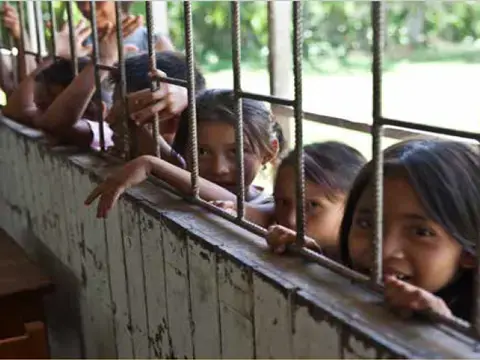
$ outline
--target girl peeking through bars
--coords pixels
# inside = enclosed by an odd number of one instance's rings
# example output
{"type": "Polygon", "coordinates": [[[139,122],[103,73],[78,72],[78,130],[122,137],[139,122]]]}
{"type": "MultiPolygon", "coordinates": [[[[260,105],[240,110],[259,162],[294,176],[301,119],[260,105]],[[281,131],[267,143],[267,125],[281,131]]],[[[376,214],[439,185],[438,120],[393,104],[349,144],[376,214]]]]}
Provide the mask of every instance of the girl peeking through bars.
{"type": "MultiPolygon", "coordinates": [[[[349,191],[358,173],[367,160],[355,149],[340,142],[329,141],[304,146],[305,195],[305,228],[306,232],[305,247],[315,251],[320,251],[331,259],[339,259],[339,231],[345,204],[349,191]]],[[[295,242],[296,236],[296,152],[292,150],[282,161],[277,171],[274,184],[274,206],[270,208],[264,207],[260,208],[250,204],[246,209],[246,218],[251,221],[263,227],[268,229],[267,241],[271,249],[276,253],[284,253],[288,245],[295,242]]],[[[215,205],[233,213],[236,209],[236,202],[223,202],[216,201],[215,205]]]]}
{"type": "MultiPolygon", "coordinates": [[[[233,91],[227,90],[205,90],[196,97],[199,170],[199,183],[200,197],[207,201],[218,200],[236,200],[237,186],[236,151],[240,151],[235,144],[235,126],[236,120],[233,91]]],[[[172,148],[184,161],[186,169],[177,166],[153,156],[143,156],[131,161],[92,191],[85,203],[90,205],[96,198],[100,197],[97,209],[97,217],[105,217],[120,196],[126,189],[145,181],[150,173],[186,194],[191,194],[191,171],[193,166],[190,149],[191,142],[187,109],[182,115],[172,148]]],[[[246,202],[271,206],[274,199],[261,188],[251,184],[262,167],[275,159],[284,146],[283,139],[279,125],[274,121],[270,112],[262,102],[249,99],[242,99],[245,142],[244,146],[246,202]]]]}
{"type": "MultiPolygon", "coordinates": [[[[415,139],[393,145],[384,152],[383,233],[383,271],[386,301],[395,309],[407,314],[414,310],[429,310],[449,317],[456,316],[470,321],[473,311],[474,270],[477,264],[475,252],[480,232],[480,154],[477,146],[447,140],[433,139],[415,139]]],[[[373,266],[372,254],[374,221],[374,176],[373,163],[369,162],[360,173],[355,182],[346,205],[340,235],[342,259],[349,266],[360,272],[370,274],[373,266]]]]}

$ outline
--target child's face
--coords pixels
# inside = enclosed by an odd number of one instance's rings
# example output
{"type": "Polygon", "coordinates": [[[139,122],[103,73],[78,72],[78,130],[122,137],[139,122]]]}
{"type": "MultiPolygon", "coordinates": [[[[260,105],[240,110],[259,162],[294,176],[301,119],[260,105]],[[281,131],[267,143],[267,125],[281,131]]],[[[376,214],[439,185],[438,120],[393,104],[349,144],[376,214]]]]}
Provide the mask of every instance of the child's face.
{"type": "MultiPolygon", "coordinates": [[[[343,217],[344,203],[344,197],[339,195],[337,200],[333,202],[326,197],[325,188],[306,179],[305,184],[305,205],[306,235],[316,240],[325,252],[330,255],[334,256],[338,255],[339,235],[339,229],[343,217]]],[[[281,167],[278,172],[274,190],[275,204],[275,219],[278,224],[294,230],[296,230],[296,183],[295,170],[293,166],[286,165],[281,167]]]]}
{"type": "MultiPolygon", "coordinates": [[[[215,121],[206,121],[198,123],[197,129],[198,139],[199,175],[204,178],[217,184],[234,193],[237,192],[237,183],[236,176],[237,172],[236,157],[235,132],[233,126],[223,123],[215,121]]],[[[262,159],[253,151],[248,143],[247,139],[244,140],[244,154],[245,186],[248,187],[252,183],[262,165],[262,159]]],[[[186,157],[187,165],[190,170],[192,166],[190,151],[186,150],[186,157]]]]}
{"type": "MultiPolygon", "coordinates": [[[[383,275],[394,275],[412,284],[434,293],[448,284],[456,274],[463,259],[461,245],[440,226],[429,218],[422,206],[413,189],[405,178],[399,177],[393,177],[384,179],[383,264],[383,275]]],[[[367,273],[373,267],[372,254],[372,241],[374,222],[374,193],[373,186],[369,186],[364,192],[356,207],[349,235],[349,252],[355,269],[367,273]]]]}

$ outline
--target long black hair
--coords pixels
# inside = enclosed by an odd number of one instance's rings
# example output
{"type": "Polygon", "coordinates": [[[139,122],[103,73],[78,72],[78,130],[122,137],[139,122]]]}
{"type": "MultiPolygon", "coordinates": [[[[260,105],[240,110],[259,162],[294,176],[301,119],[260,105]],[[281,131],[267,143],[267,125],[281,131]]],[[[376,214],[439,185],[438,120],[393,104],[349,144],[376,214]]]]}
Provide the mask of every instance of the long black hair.
{"type": "MultiPolygon", "coordinates": [[[[273,116],[264,103],[254,100],[246,98],[242,100],[243,124],[245,142],[249,144],[255,153],[259,155],[274,155],[275,150],[272,145],[272,140],[277,139],[281,153],[285,146],[285,142],[282,131],[278,123],[273,120],[273,116]]],[[[218,89],[208,89],[199,93],[196,98],[196,109],[197,123],[208,121],[216,121],[225,123],[235,126],[237,120],[235,110],[235,104],[232,90],[218,89]]],[[[188,107],[182,113],[172,147],[174,151],[184,157],[187,153],[187,147],[189,143],[189,130],[188,107]]]]}
{"type": "MultiPolygon", "coordinates": [[[[350,146],[340,142],[332,141],[309,144],[304,146],[304,163],[305,179],[315,184],[324,186],[327,191],[327,197],[333,200],[339,194],[348,194],[349,191],[358,173],[366,162],[365,157],[357,150],[350,146]]],[[[277,172],[277,180],[279,171],[286,166],[296,166],[297,162],[296,152],[293,149],[282,161],[277,172]]]]}

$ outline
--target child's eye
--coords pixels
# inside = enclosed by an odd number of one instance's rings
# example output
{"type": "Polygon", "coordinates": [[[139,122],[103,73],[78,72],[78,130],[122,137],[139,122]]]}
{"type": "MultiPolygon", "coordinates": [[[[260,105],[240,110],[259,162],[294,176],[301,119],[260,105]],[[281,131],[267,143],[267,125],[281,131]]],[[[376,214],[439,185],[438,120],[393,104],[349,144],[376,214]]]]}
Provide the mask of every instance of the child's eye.
{"type": "Polygon", "coordinates": [[[427,227],[414,227],[412,230],[415,235],[421,237],[430,237],[435,236],[435,232],[427,227]]]}
{"type": "Polygon", "coordinates": [[[369,219],[361,218],[357,218],[355,222],[356,226],[362,229],[367,229],[371,228],[372,225],[370,220],[369,219]]]}
{"type": "Polygon", "coordinates": [[[307,210],[317,210],[322,208],[322,204],[320,202],[314,201],[308,201],[307,204],[307,210]]]}
{"type": "Polygon", "coordinates": [[[207,150],[204,148],[198,148],[198,155],[200,156],[204,156],[208,155],[208,150],[207,150]]]}

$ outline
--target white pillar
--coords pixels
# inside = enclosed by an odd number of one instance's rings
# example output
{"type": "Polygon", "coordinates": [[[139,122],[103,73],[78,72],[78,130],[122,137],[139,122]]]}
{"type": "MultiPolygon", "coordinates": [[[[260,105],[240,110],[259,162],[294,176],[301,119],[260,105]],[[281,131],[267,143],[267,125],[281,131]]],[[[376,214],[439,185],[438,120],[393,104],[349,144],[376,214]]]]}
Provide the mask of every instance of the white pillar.
{"type": "Polygon", "coordinates": [[[156,33],[158,32],[168,36],[169,34],[168,22],[167,1],[153,1],[152,4],[153,18],[154,26],[154,30],[156,33]]]}

